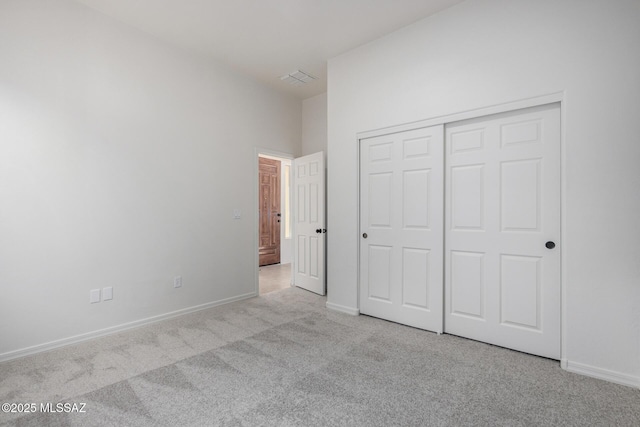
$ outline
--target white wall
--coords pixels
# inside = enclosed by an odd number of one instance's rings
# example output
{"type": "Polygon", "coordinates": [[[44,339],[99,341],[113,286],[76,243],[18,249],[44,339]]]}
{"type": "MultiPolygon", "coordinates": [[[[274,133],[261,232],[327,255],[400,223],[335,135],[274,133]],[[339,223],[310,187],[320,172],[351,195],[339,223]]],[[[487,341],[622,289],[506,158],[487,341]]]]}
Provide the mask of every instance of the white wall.
{"type": "Polygon", "coordinates": [[[327,152],[327,94],[325,93],[304,100],[302,104],[302,155],[312,154],[320,151],[327,152]]]}
{"type": "Polygon", "coordinates": [[[328,250],[328,306],[352,312],[358,308],[357,261],[357,133],[547,94],[564,90],[563,120],[564,154],[564,283],[564,363],[571,370],[640,386],[640,190],[640,77],[640,4],[637,0],[591,1],[471,0],[334,59],[329,61],[328,146],[330,169],[328,185],[328,227],[331,231],[328,250]]]}
{"type": "Polygon", "coordinates": [[[255,251],[254,214],[257,210],[255,188],[255,145],[281,152],[298,154],[301,135],[301,101],[284,96],[212,62],[178,50],[78,4],[65,0],[2,0],[0,8],[0,360],[64,342],[73,337],[191,307],[255,294],[255,251]],[[114,300],[89,305],[89,290],[113,285],[114,300]],[[173,276],[183,276],[183,288],[173,289],[173,276]],[[241,220],[233,220],[234,207],[243,211],[241,220]]]}

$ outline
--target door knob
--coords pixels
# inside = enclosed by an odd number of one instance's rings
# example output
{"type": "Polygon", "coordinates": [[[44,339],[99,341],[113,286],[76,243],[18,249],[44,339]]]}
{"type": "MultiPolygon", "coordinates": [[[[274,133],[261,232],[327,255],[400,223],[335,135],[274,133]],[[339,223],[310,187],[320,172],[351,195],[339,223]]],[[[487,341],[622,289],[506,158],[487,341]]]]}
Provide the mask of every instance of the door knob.
{"type": "Polygon", "coordinates": [[[546,242],[545,246],[547,249],[551,249],[555,248],[556,245],[555,244],[553,241],[549,241],[547,242],[546,242]]]}
{"type": "Polygon", "coordinates": [[[368,234],[367,233],[363,233],[362,237],[366,239],[368,236],[368,234]]]}
{"type": "Polygon", "coordinates": [[[316,229],[315,232],[319,234],[322,233],[326,233],[326,229],[316,229]]]}

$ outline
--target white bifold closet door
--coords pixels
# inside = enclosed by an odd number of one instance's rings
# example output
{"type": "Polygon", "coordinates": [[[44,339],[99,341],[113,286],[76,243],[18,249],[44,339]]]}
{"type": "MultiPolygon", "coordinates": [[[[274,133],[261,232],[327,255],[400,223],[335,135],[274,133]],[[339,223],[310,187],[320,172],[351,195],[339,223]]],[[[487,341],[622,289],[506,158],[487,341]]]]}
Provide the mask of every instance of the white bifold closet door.
{"type": "Polygon", "coordinates": [[[560,214],[560,114],[559,103],[456,123],[446,126],[445,275],[445,332],[555,359],[560,358],[560,214]]]}
{"type": "Polygon", "coordinates": [[[560,359],[560,117],[559,103],[437,126],[369,138],[360,140],[360,309],[361,313],[437,332],[445,332],[555,359],[560,359]]]}
{"type": "Polygon", "coordinates": [[[361,313],[432,331],[442,332],[443,264],[442,240],[443,236],[443,126],[436,126],[362,140],[360,150],[360,195],[360,309],[361,313]]]}

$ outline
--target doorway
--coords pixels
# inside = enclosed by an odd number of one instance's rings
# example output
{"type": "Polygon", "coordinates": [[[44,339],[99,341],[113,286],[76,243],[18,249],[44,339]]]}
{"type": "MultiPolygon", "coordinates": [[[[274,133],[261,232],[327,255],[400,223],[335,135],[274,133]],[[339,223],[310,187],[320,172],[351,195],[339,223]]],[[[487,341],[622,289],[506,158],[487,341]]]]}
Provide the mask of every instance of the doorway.
{"type": "Polygon", "coordinates": [[[279,264],[281,260],[281,222],[282,216],[281,209],[281,160],[259,157],[259,230],[259,267],[268,265],[279,264]]]}
{"type": "Polygon", "coordinates": [[[291,269],[292,245],[291,228],[290,187],[292,158],[264,153],[258,153],[257,176],[257,211],[257,237],[258,291],[260,295],[287,288],[292,285],[291,269]]]}

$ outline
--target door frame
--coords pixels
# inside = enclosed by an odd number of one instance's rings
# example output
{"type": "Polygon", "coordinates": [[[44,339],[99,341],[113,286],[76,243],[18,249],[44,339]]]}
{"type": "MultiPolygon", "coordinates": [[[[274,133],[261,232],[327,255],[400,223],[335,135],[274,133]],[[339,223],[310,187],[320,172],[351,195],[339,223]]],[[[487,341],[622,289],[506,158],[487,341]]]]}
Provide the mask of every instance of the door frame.
{"type": "MultiPolygon", "coordinates": [[[[254,286],[254,296],[259,296],[259,208],[258,200],[259,194],[259,157],[265,157],[289,160],[293,162],[294,158],[293,154],[265,148],[260,147],[256,147],[254,152],[253,161],[254,168],[253,178],[254,186],[252,208],[254,216],[253,222],[254,240],[253,244],[254,286]]],[[[291,285],[294,285],[293,266],[293,261],[291,264],[291,285]]],[[[288,191],[291,193],[292,180],[290,179],[288,191]]],[[[289,212],[289,218],[291,218],[291,212],[289,212]]],[[[291,245],[293,245],[293,239],[291,239],[291,245]]],[[[281,239],[281,246],[284,244],[281,239]]]]}
{"type": "MultiPolygon", "coordinates": [[[[560,330],[561,337],[560,364],[563,369],[567,369],[568,363],[566,352],[567,334],[566,322],[567,304],[567,270],[562,260],[566,259],[568,243],[566,221],[566,133],[565,119],[566,115],[565,92],[561,91],[549,94],[456,112],[423,120],[356,133],[356,145],[357,195],[358,199],[357,210],[357,238],[358,243],[361,226],[360,198],[361,188],[360,175],[361,147],[363,139],[439,125],[445,126],[449,123],[539,106],[556,103],[560,103],[560,225],[561,231],[560,260],[560,293],[561,297],[560,330]]],[[[356,245],[357,257],[356,273],[357,277],[357,293],[358,315],[360,308],[360,285],[361,281],[360,272],[360,264],[361,260],[360,245],[356,245]]],[[[444,306],[443,308],[443,326],[444,324],[444,306]]]]}

